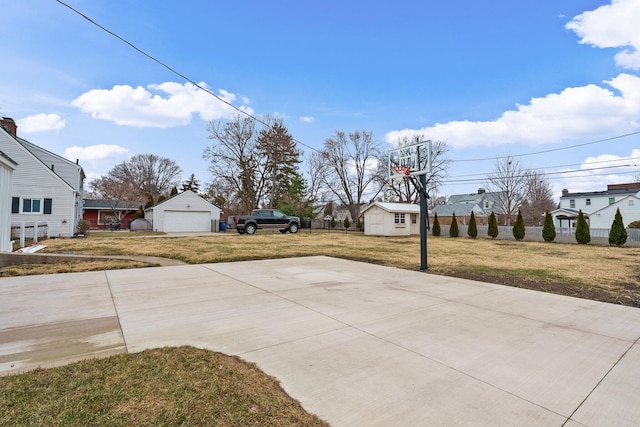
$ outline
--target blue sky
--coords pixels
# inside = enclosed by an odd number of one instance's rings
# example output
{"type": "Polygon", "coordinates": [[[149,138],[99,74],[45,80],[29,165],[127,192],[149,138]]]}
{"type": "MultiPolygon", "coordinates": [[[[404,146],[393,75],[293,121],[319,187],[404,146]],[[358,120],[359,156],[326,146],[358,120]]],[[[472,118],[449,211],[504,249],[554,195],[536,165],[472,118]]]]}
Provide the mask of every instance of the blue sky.
{"type": "MultiPolygon", "coordinates": [[[[640,2],[636,0],[587,1],[583,0],[542,0],[535,2],[450,0],[446,2],[402,0],[396,1],[195,1],[66,0],[67,4],[236,106],[253,114],[281,117],[307,156],[336,131],[373,130],[375,140],[389,146],[396,138],[417,133],[449,144],[450,178],[440,190],[442,195],[476,192],[500,155],[516,155],[523,166],[547,173],[557,198],[564,187],[573,192],[605,190],[606,184],[628,182],[640,171],[640,134],[615,138],[640,131],[640,2]]],[[[26,0],[3,5],[0,29],[0,114],[16,119],[21,137],[80,163],[91,180],[134,154],[153,153],[171,158],[182,167],[184,179],[192,173],[203,183],[211,180],[202,153],[208,144],[207,121],[227,119],[238,113],[53,0],[26,0]]]]}

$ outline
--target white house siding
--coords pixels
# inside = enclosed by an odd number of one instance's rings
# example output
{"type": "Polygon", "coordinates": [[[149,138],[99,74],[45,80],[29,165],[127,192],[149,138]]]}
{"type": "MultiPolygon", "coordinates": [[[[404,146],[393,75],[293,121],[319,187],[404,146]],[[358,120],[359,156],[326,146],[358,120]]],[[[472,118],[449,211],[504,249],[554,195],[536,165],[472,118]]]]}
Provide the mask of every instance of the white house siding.
{"type": "Polygon", "coordinates": [[[629,196],[622,198],[616,202],[590,214],[589,219],[590,228],[610,229],[617,210],[618,208],[622,216],[624,226],[626,227],[632,221],[640,220],[640,198],[635,196],[629,196]]]}
{"type": "Polygon", "coordinates": [[[35,214],[29,213],[11,214],[11,224],[18,225],[24,222],[30,225],[36,222],[46,222],[48,226],[48,235],[53,236],[62,236],[67,237],[72,236],[75,231],[76,221],[81,213],[81,198],[79,202],[75,191],[58,176],[52,173],[32,154],[28,151],[3,130],[0,130],[0,150],[4,152],[18,164],[13,174],[12,197],[37,199],[52,198],[52,214],[35,214]],[[80,203],[77,208],[76,203],[80,203]]]}
{"type": "Polygon", "coordinates": [[[12,252],[10,227],[11,229],[11,211],[12,177],[15,165],[0,155],[0,252],[12,252]]]}

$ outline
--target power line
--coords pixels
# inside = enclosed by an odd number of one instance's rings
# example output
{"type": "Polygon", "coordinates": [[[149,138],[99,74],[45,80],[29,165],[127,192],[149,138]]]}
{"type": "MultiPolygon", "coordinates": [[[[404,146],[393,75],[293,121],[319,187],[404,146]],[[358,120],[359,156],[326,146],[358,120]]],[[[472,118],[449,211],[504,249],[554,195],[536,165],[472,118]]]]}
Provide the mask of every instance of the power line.
{"type": "MultiPolygon", "coordinates": [[[[267,122],[245,111],[222,98],[207,88],[201,85],[150,54],[138,47],[134,44],[98,23],[86,15],[71,6],[60,0],[54,0],[63,6],[64,6],[80,16],[95,26],[124,43],[136,51],[188,82],[192,84],[199,89],[211,95],[221,102],[229,106],[241,114],[251,118],[257,122],[266,126],[271,126],[267,122]]],[[[314,151],[318,152],[319,150],[292,137],[292,140],[297,143],[314,151]]]]}
{"type": "Polygon", "coordinates": [[[640,131],[630,133],[616,136],[612,137],[589,142],[563,147],[535,152],[527,153],[516,155],[508,155],[504,156],[496,157],[473,159],[462,159],[452,160],[452,162],[469,162],[480,161],[497,160],[506,158],[511,157],[523,157],[560,151],[599,143],[627,137],[640,134],[640,131]]]}

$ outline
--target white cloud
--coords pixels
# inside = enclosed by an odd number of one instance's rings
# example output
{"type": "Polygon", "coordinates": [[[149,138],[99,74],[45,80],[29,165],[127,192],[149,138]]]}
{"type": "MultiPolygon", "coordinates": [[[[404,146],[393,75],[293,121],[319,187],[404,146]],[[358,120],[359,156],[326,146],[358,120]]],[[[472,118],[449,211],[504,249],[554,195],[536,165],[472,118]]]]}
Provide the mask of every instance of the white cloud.
{"type": "Polygon", "coordinates": [[[66,126],[66,122],[58,114],[49,114],[41,113],[39,114],[31,115],[21,119],[17,120],[17,124],[21,132],[27,133],[31,133],[49,131],[53,131],[62,129],[66,126]]]}
{"type": "MultiPolygon", "coordinates": [[[[182,84],[173,82],[164,83],[149,85],[146,89],[140,86],[136,88],[126,85],[117,85],[110,89],[95,89],[83,94],[72,102],[74,106],[79,108],[84,112],[90,113],[95,118],[114,122],[119,125],[138,127],[145,127],[166,128],[189,124],[193,113],[197,113],[205,121],[234,117],[238,111],[206,92],[189,83],[182,84]]],[[[238,96],[224,90],[218,90],[218,97],[232,105],[238,96]]],[[[253,110],[244,104],[238,108],[251,114],[253,110]]],[[[207,88],[206,83],[200,83],[200,86],[207,88]]],[[[243,98],[244,103],[248,104],[248,99],[243,98]]]]}
{"type": "Polygon", "coordinates": [[[634,175],[638,173],[640,162],[640,149],[632,149],[630,156],[620,156],[608,154],[604,154],[585,158],[579,169],[563,175],[565,185],[562,188],[568,188],[570,192],[581,192],[602,191],[606,190],[608,184],[616,184],[633,182],[634,175]]]}
{"type": "Polygon", "coordinates": [[[86,147],[74,146],[68,147],[65,151],[65,157],[70,160],[74,161],[77,159],[81,161],[87,161],[91,162],[96,161],[113,158],[126,158],[129,152],[126,148],[116,145],[100,144],[86,147]]]}
{"type": "Polygon", "coordinates": [[[299,120],[305,123],[313,123],[315,120],[315,118],[310,116],[301,116],[299,120]]]}
{"type": "Polygon", "coordinates": [[[420,129],[407,129],[388,132],[384,138],[390,143],[399,138],[412,136],[417,133],[423,134],[428,139],[445,141],[449,145],[455,148],[479,146],[493,146],[518,142],[534,145],[554,143],[566,140],[608,135],[615,135],[640,129],[640,77],[628,74],[621,74],[606,83],[614,90],[592,84],[582,87],[568,88],[557,94],[550,94],[542,98],[533,98],[528,105],[518,105],[517,109],[505,112],[496,121],[454,121],[446,123],[438,123],[433,126],[420,129]]]}
{"type": "Polygon", "coordinates": [[[575,17],[565,26],[581,37],[580,43],[602,48],[621,48],[624,49],[615,56],[616,62],[619,66],[636,70],[640,69],[640,32],[638,28],[640,24],[640,2],[636,0],[612,0],[611,4],[602,6],[592,11],[585,12],[575,17]]]}

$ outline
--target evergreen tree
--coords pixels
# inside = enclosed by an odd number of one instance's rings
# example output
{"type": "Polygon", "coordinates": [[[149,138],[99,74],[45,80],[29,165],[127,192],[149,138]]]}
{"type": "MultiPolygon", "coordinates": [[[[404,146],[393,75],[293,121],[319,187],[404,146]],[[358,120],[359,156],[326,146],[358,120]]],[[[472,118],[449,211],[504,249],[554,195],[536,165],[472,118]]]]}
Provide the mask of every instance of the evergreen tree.
{"type": "Polygon", "coordinates": [[[491,212],[488,223],[488,235],[493,239],[494,239],[498,236],[499,232],[498,226],[497,224],[497,220],[494,212],[491,212]]]}
{"type": "Polygon", "coordinates": [[[256,141],[257,142],[256,149],[263,160],[264,175],[265,185],[264,189],[268,202],[268,207],[275,208],[281,200],[286,200],[291,188],[292,184],[296,178],[303,179],[298,170],[298,164],[301,163],[300,157],[302,152],[297,148],[295,141],[284,124],[283,119],[275,119],[270,126],[264,128],[260,131],[256,141]]]}
{"type": "Polygon", "coordinates": [[[477,226],[475,216],[473,210],[471,213],[468,230],[468,235],[474,240],[477,236],[477,226]]]}
{"type": "Polygon", "coordinates": [[[197,179],[196,180],[195,175],[193,172],[187,180],[183,182],[181,190],[184,192],[185,191],[190,190],[197,193],[199,190],[199,183],[197,179]]]}
{"type": "Polygon", "coordinates": [[[440,236],[441,232],[441,228],[439,222],[437,213],[435,213],[432,227],[432,235],[435,236],[440,236]]]}
{"type": "Polygon", "coordinates": [[[521,212],[519,209],[518,214],[515,223],[513,227],[513,235],[516,240],[519,241],[523,240],[525,236],[525,226],[523,217],[521,212]]]}
{"type": "Polygon", "coordinates": [[[458,222],[456,218],[455,212],[453,212],[452,216],[452,220],[449,232],[450,237],[455,238],[459,236],[459,231],[458,222]]]}
{"type": "Polygon", "coordinates": [[[542,232],[542,236],[545,242],[553,242],[556,237],[556,232],[555,227],[552,216],[547,209],[545,216],[543,228],[542,232]]]}
{"type": "Polygon", "coordinates": [[[580,209],[578,216],[576,229],[575,236],[577,243],[582,244],[588,244],[591,240],[589,226],[587,223],[581,210],[580,209]]]}
{"type": "Polygon", "coordinates": [[[331,217],[330,224],[330,229],[335,229],[336,224],[336,220],[335,217],[331,217]]]}
{"type": "Polygon", "coordinates": [[[154,205],[154,200],[152,195],[150,193],[147,198],[147,201],[144,207],[146,209],[154,205]]]}
{"type": "Polygon", "coordinates": [[[346,217],[343,224],[345,229],[345,231],[347,231],[351,224],[350,223],[349,217],[346,217]]]}
{"type": "Polygon", "coordinates": [[[158,204],[167,199],[167,197],[163,195],[160,195],[158,198],[156,203],[158,204]]]}
{"type": "Polygon", "coordinates": [[[628,235],[626,230],[624,226],[623,219],[619,209],[618,207],[610,230],[609,237],[609,244],[613,246],[621,246],[625,244],[627,240],[628,235]]]}
{"type": "Polygon", "coordinates": [[[172,197],[178,194],[178,191],[176,186],[175,186],[171,189],[170,196],[171,197],[172,197]]]}
{"type": "Polygon", "coordinates": [[[362,231],[363,227],[363,226],[362,222],[360,218],[358,218],[358,220],[356,222],[356,228],[358,231],[362,231]]]}

